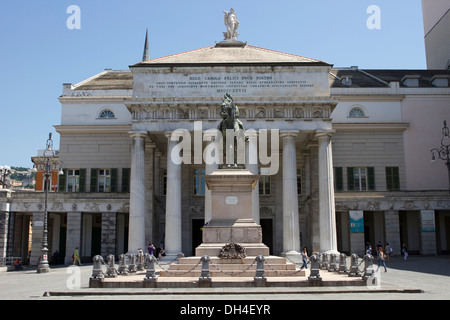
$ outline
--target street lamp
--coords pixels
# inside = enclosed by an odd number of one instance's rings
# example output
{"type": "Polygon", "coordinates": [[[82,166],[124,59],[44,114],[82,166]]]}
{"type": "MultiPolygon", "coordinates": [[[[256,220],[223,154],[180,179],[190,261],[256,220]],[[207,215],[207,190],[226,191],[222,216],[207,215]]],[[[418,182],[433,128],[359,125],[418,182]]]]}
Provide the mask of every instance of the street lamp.
{"type": "MultiPolygon", "coordinates": [[[[50,184],[50,178],[53,172],[57,170],[60,171],[57,173],[61,174],[61,162],[58,160],[55,161],[55,152],[53,149],[53,142],[51,138],[52,134],[50,132],[46,144],[46,148],[43,153],[43,161],[42,166],[44,178],[45,201],[44,206],[44,223],[43,238],[42,243],[41,254],[37,271],[39,273],[46,273],[50,271],[48,259],[48,195],[48,191],[50,184]]],[[[37,171],[35,166],[32,171],[37,171]]]]}
{"type": "Polygon", "coordinates": [[[7,188],[6,177],[8,175],[11,173],[11,169],[10,167],[5,165],[6,166],[0,166],[0,182],[3,188],[3,189],[7,188]]]}
{"type": "Polygon", "coordinates": [[[443,138],[441,140],[441,145],[439,148],[435,148],[431,149],[432,157],[431,163],[436,161],[436,155],[442,160],[444,160],[448,170],[449,188],[449,194],[450,192],[450,142],[449,129],[447,126],[446,121],[443,122],[444,126],[442,129],[443,138]]]}

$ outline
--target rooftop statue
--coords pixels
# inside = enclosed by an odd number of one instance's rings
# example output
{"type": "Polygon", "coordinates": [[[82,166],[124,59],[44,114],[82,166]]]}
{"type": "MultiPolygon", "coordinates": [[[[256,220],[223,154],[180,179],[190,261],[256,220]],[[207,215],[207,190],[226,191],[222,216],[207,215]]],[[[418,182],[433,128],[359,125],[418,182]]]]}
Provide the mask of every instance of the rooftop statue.
{"type": "Polygon", "coordinates": [[[225,15],[224,17],[224,21],[227,28],[227,32],[224,32],[224,34],[225,40],[234,41],[236,41],[238,36],[237,30],[239,26],[239,21],[237,17],[233,8],[231,8],[229,12],[227,11],[223,11],[225,15]]]}

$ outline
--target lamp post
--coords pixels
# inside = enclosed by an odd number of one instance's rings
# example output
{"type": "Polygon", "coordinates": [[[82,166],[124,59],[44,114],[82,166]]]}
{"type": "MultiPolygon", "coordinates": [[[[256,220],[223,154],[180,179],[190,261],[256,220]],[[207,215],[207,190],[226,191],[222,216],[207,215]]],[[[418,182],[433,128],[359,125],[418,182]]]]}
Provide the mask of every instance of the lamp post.
{"type": "Polygon", "coordinates": [[[449,129],[447,125],[446,121],[443,122],[444,126],[442,129],[443,138],[441,140],[441,145],[439,148],[435,148],[431,149],[432,157],[431,163],[436,161],[436,155],[442,160],[444,160],[448,170],[449,188],[449,194],[450,192],[450,142],[449,129]]]}
{"type": "Polygon", "coordinates": [[[0,182],[2,186],[2,187],[4,190],[7,186],[6,180],[6,176],[10,174],[11,172],[11,168],[9,166],[5,165],[6,166],[0,166],[0,182]]]}
{"type": "MultiPolygon", "coordinates": [[[[55,152],[53,149],[53,142],[51,138],[52,134],[50,132],[46,144],[46,148],[43,153],[43,161],[42,165],[44,178],[44,189],[45,193],[44,212],[44,225],[42,245],[40,258],[37,270],[37,273],[46,273],[50,271],[48,259],[48,195],[48,191],[50,184],[50,178],[56,167],[61,175],[61,164],[59,160],[55,162],[55,152]]],[[[37,171],[35,167],[32,171],[37,171]]]]}

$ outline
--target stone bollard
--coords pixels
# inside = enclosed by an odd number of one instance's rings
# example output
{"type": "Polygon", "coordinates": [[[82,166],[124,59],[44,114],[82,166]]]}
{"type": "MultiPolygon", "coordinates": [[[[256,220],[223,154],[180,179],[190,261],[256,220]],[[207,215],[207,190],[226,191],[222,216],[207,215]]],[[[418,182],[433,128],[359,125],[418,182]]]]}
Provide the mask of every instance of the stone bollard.
{"type": "Polygon", "coordinates": [[[111,278],[117,277],[117,271],[115,267],[115,260],[114,255],[111,254],[107,256],[107,262],[106,277],[111,278]]]}
{"type": "Polygon", "coordinates": [[[91,278],[96,279],[102,279],[104,278],[104,274],[102,270],[102,266],[103,260],[102,256],[98,255],[95,255],[93,259],[94,264],[93,265],[93,272],[91,278]]]}
{"type": "Polygon", "coordinates": [[[202,256],[200,260],[201,260],[202,264],[201,270],[201,274],[199,278],[199,282],[204,283],[209,283],[211,282],[210,271],[209,262],[210,264],[210,257],[205,255],[206,256],[202,256]]]}
{"type": "Polygon", "coordinates": [[[317,254],[313,254],[310,258],[311,266],[310,276],[308,278],[309,281],[322,281],[322,279],[320,276],[319,269],[320,271],[320,259],[318,255],[317,254]]]}
{"type": "Polygon", "coordinates": [[[358,268],[358,264],[359,256],[355,253],[354,252],[351,256],[351,263],[350,270],[348,276],[351,277],[357,277],[361,276],[361,273],[358,268]]]}
{"type": "Polygon", "coordinates": [[[156,281],[157,279],[155,269],[155,264],[156,258],[148,253],[146,253],[145,256],[147,266],[146,275],[144,279],[144,281],[156,281]]]}
{"type": "Polygon", "coordinates": [[[338,271],[340,274],[344,274],[348,272],[347,265],[346,267],[347,255],[344,253],[340,253],[339,267],[338,271]]]}
{"type": "Polygon", "coordinates": [[[264,256],[260,255],[256,257],[255,260],[257,263],[256,274],[254,278],[255,281],[265,281],[268,279],[265,277],[264,268],[264,264],[265,260],[264,256]]]}
{"type": "Polygon", "coordinates": [[[136,265],[136,255],[132,254],[129,256],[130,262],[128,266],[128,271],[129,273],[133,273],[137,272],[136,265]]]}
{"type": "Polygon", "coordinates": [[[366,254],[363,258],[363,259],[365,263],[364,273],[362,277],[363,280],[367,282],[369,279],[370,278],[374,278],[375,274],[375,269],[374,271],[373,263],[374,257],[370,254],[366,254]]]}
{"type": "Polygon", "coordinates": [[[127,267],[126,262],[126,258],[125,254],[121,254],[120,256],[119,254],[119,262],[118,273],[121,275],[128,275],[127,267]]]}
{"type": "Polygon", "coordinates": [[[338,254],[332,253],[328,255],[329,257],[329,263],[328,270],[329,272],[333,272],[338,271],[338,266],[337,255],[338,254]]]}
{"type": "Polygon", "coordinates": [[[329,266],[328,259],[328,254],[324,253],[321,253],[320,256],[320,268],[323,270],[328,270],[329,266]]]}

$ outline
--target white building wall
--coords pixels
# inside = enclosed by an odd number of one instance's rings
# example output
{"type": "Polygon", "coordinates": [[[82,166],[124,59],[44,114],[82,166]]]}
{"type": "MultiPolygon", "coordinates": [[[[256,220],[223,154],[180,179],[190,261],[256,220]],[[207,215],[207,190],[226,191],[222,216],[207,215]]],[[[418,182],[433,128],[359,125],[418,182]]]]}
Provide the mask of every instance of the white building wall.
{"type": "Polygon", "coordinates": [[[60,157],[64,164],[64,168],[130,168],[130,164],[131,140],[125,127],[124,132],[95,132],[65,133],[61,134],[60,143],[60,157]]]}

